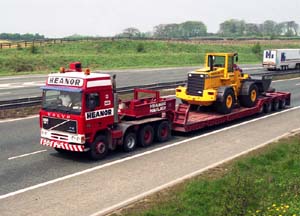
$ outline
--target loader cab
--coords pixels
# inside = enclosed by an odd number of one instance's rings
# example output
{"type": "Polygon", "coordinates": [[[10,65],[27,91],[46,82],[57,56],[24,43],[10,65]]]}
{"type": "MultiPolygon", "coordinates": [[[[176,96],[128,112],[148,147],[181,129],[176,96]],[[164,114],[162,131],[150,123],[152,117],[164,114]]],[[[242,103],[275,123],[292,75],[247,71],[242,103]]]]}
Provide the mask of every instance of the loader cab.
{"type": "Polygon", "coordinates": [[[236,63],[238,62],[238,57],[237,53],[208,53],[206,57],[206,67],[209,68],[210,73],[219,69],[223,69],[225,73],[230,72],[234,72],[235,68],[237,67],[236,63]]]}

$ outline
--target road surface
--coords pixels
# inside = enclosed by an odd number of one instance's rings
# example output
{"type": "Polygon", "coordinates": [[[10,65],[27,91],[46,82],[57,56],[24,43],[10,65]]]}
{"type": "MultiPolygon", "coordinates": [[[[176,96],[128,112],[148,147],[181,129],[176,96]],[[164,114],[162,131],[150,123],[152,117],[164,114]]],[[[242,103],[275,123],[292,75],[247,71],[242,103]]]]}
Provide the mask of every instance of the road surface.
{"type": "MultiPolygon", "coordinates": [[[[150,148],[140,149],[130,154],[118,153],[111,154],[105,161],[92,162],[80,154],[69,154],[64,156],[57,153],[53,150],[39,145],[39,134],[38,121],[36,117],[18,121],[0,122],[0,132],[2,136],[0,143],[0,215],[91,215],[95,213],[99,214],[112,207],[139,197],[174,181],[198,172],[207,167],[234,156],[292,130],[300,127],[299,108],[279,113],[274,113],[274,116],[265,116],[261,119],[255,118],[247,118],[245,123],[240,121],[185,136],[176,136],[165,144],[155,145],[150,148]],[[26,192],[20,193],[22,188],[26,192]]],[[[294,107],[300,106],[300,79],[274,82],[273,86],[279,90],[292,92],[292,101],[294,107]]]]}

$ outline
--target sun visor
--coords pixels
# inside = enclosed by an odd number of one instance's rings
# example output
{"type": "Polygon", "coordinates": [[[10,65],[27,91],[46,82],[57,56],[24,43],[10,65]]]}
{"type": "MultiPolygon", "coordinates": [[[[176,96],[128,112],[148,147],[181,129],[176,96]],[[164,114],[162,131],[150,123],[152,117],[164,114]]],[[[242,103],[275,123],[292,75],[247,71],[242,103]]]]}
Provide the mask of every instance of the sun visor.
{"type": "Polygon", "coordinates": [[[82,92],[83,90],[79,88],[66,87],[60,86],[44,86],[40,87],[40,89],[45,90],[56,90],[60,91],[73,92],[82,92]]]}

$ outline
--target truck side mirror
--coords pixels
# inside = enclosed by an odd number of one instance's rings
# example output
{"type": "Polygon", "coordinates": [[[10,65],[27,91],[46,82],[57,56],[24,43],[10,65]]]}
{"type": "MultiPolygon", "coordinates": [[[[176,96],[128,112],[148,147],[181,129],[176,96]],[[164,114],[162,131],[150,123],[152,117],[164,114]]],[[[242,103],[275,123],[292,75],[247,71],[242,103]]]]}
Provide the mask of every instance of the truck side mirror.
{"type": "Polygon", "coordinates": [[[235,61],[238,62],[238,56],[236,56],[235,61]]]}

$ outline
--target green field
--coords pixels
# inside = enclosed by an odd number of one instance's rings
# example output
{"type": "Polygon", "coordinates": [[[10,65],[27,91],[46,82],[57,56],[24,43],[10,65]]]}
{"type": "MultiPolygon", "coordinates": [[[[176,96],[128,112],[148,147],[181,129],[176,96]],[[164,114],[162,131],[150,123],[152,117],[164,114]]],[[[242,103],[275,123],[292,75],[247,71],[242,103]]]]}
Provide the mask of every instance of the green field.
{"type": "Polygon", "coordinates": [[[175,187],[156,194],[132,206],[128,209],[121,211],[122,215],[151,216],[238,216],[300,216],[300,134],[295,136],[287,138],[251,153],[251,154],[230,163],[208,171],[202,175],[194,179],[175,187]]]}
{"type": "MultiPolygon", "coordinates": [[[[81,61],[84,67],[89,67],[92,69],[110,69],[133,68],[143,68],[198,65],[203,63],[204,52],[238,52],[240,56],[240,64],[249,63],[261,63],[261,57],[254,54],[252,51],[253,44],[244,44],[231,42],[229,43],[216,43],[212,42],[198,43],[184,43],[174,42],[152,41],[119,40],[117,41],[102,41],[72,42],[61,44],[51,44],[39,47],[31,48],[24,48],[4,49],[0,50],[0,75],[28,73],[43,73],[51,71],[57,71],[60,66],[68,67],[69,62],[76,61],[81,61]]],[[[267,45],[262,44],[260,49],[271,48],[286,48],[299,47],[296,43],[275,43],[267,45]]]]}

